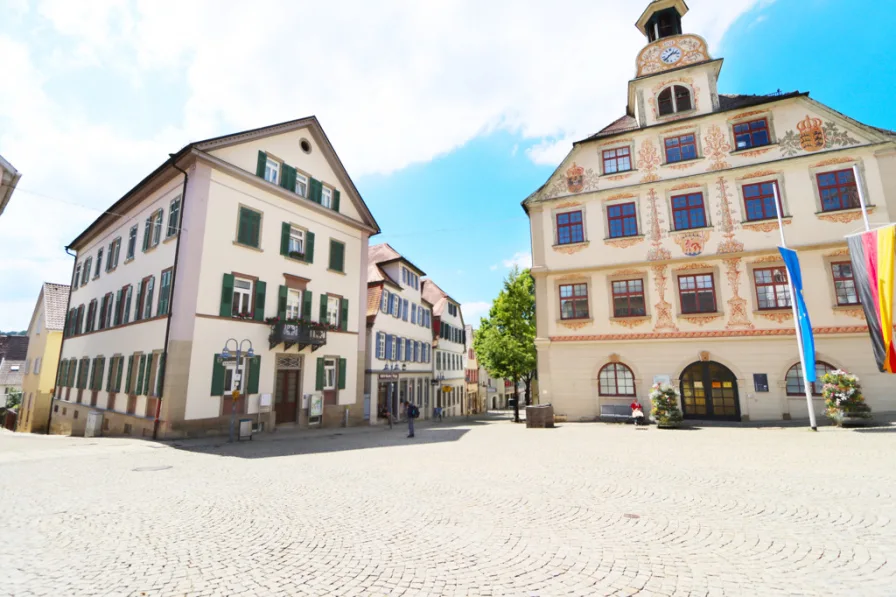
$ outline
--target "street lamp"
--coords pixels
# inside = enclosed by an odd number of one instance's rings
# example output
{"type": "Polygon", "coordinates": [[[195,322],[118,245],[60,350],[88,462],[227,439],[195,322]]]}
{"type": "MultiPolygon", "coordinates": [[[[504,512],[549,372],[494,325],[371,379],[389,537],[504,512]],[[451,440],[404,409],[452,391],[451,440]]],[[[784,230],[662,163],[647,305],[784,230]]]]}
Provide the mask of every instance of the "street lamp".
{"type": "Polygon", "coordinates": [[[225,343],[225,345],[218,358],[218,364],[231,360],[231,353],[229,349],[230,343],[233,342],[236,362],[235,366],[234,379],[237,388],[232,391],[232,403],[229,436],[229,442],[233,442],[234,440],[236,409],[236,403],[240,395],[242,386],[242,373],[241,364],[244,344],[248,344],[248,350],[244,352],[246,357],[252,359],[255,355],[251,341],[247,339],[238,342],[235,338],[230,338],[225,343]]]}

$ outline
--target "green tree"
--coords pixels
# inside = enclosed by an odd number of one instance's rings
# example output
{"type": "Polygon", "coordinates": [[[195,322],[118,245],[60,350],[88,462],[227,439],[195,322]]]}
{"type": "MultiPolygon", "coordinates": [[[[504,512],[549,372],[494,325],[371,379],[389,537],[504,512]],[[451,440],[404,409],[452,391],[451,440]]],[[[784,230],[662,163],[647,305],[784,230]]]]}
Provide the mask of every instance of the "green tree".
{"type": "Polygon", "coordinates": [[[480,362],[491,375],[511,380],[514,386],[514,420],[519,423],[519,380],[526,381],[526,403],[531,401],[531,384],[536,368],[537,358],[535,344],[535,307],[534,282],[528,270],[514,268],[505,280],[501,291],[491,307],[488,317],[482,319],[474,341],[474,349],[480,362]]]}

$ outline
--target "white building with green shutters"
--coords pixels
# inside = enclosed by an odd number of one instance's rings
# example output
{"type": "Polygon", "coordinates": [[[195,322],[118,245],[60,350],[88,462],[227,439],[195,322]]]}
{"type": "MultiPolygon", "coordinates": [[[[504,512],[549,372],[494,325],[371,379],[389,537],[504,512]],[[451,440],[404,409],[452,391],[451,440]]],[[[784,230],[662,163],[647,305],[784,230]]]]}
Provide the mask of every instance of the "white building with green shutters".
{"type": "Polygon", "coordinates": [[[360,395],[364,384],[367,250],[369,237],[380,230],[316,119],[312,117],[189,144],[147,176],[74,240],[68,248],[76,254],[62,353],[52,409],[51,429],[57,433],[83,434],[88,411],[100,411],[104,433],[170,438],[227,431],[234,406],[238,417],[270,430],[277,426],[336,426],[364,421],[364,408],[360,395]],[[236,344],[243,348],[237,363],[236,344]]]}

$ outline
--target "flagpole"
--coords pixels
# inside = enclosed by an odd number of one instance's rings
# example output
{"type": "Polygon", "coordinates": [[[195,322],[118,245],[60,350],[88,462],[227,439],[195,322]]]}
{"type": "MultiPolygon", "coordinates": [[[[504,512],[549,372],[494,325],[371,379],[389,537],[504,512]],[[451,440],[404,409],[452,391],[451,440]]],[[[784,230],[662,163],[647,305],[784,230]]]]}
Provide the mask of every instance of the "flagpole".
{"type": "Polygon", "coordinates": [[[861,183],[860,184],[859,173],[857,164],[854,164],[852,168],[854,174],[854,178],[858,192],[861,210],[866,232],[871,230],[868,215],[867,208],[861,183]]]}
{"type": "MultiPolygon", "coordinates": [[[[803,376],[804,387],[807,403],[811,429],[817,432],[817,423],[813,405],[812,388],[808,379],[803,345],[803,341],[798,314],[795,289],[791,277],[788,272],[788,281],[797,342],[803,376]]],[[[777,184],[775,182],[773,189],[777,219],[778,221],[782,248],[787,248],[781,211],[781,207],[777,184]]]]}

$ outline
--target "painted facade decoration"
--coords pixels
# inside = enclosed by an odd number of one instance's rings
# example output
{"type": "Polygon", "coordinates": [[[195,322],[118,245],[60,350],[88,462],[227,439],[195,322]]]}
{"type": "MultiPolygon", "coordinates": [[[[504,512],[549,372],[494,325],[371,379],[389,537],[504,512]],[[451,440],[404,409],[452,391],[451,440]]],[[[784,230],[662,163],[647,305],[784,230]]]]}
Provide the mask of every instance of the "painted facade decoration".
{"type": "Polygon", "coordinates": [[[731,167],[726,158],[731,150],[731,146],[727,139],[726,135],[718,125],[715,124],[709,127],[706,137],[704,139],[704,149],[706,157],[712,161],[707,171],[716,171],[726,169],[731,167]]]}
{"type": "Polygon", "coordinates": [[[702,254],[705,246],[710,237],[710,230],[700,230],[673,234],[673,240],[682,250],[685,256],[692,257],[698,256],[702,254]]]}
{"type": "Polygon", "coordinates": [[[658,198],[655,188],[648,189],[648,201],[649,211],[648,228],[649,232],[648,237],[650,241],[651,247],[648,252],[648,261],[657,261],[668,260],[671,256],[670,251],[662,246],[662,241],[664,234],[662,228],[663,219],[659,211],[658,198]]]}
{"type": "Polygon", "coordinates": [[[643,49],[637,59],[637,73],[639,77],[710,60],[706,42],[699,35],[685,34],[657,41],[643,49]],[[674,49],[678,50],[679,59],[671,63],[664,62],[661,58],[664,53],[674,49]]]}
{"type": "Polygon", "coordinates": [[[657,149],[653,142],[649,139],[645,139],[641,144],[638,154],[638,169],[643,172],[641,182],[646,183],[659,180],[656,170],[661,163],[661,159],[657,149]]]}
{"type": "Polygon", "coordinates": [[[726,180],[724,177],[719,177],[716,183],[716,187],[718,194],[719,208],[716,214],[720,216],[720,223],[719,228],[723,235],[723,239],[720,243],[717,249],[717,253],[723,254],[741,252],[744,248],[744,244],[735,238],[735,231],[738,225],[733,216],[731,199],[726,180]]]}
{"type": "Polygon", "coordinates": [[[570,194],[578,194],[584,192],[590,192],[598,190],[599,174],[590,168],[585,168],[574,162],[550,187],[549,194],[553,197],[564,196],[570,194]]]}
{"type": "Polygon", "coordinates": [[[726,325],[726,330],[737,329],[753,329],[755,327],[749,318],[747,308],[747,301],[740,296],[740,284],[742,259],[736,257],[723,260],[725,267],[725,271],[728,283],[733,295],[727,302],[729,319],[726,325]]]}
{"type": "Polygon", "coordinates": [[[678,328],[674,321],[672,314],[672,305],[665,299],[666,291],[666,285],[668,280],[667,265],[657,264],[652,266],[658,300],[655,306],[657,317],[656,323],[654,327],[654,331],[668,330],[673,331],[678,331],[678,328]]]}
{"type": "Polygon", "coordinates": [[[779,142],[783,155],[789,157],[799,154],[801,150],[808,153],[812,153],[826,149],[859,145],[859,141],[850,136],[848,132],[843,130],[833,121],[824,122],[819,118],[809,115],[797,124],[797,131],[790,130],[783,135],[779,142]]]}

